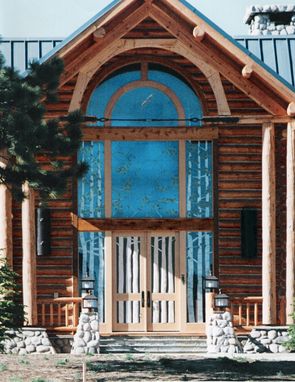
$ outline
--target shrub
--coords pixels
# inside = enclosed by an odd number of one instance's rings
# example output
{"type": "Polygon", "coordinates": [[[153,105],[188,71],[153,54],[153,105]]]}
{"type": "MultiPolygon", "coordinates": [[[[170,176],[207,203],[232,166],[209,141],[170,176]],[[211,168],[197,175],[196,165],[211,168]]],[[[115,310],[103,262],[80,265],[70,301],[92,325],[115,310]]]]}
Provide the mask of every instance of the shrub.
{"type": "Polygon", "coordinates": [[[17,330],[23,326],[25,317],[24,310],[24,306],[21,304],[19,292],[16,281],[18,276],[7,264],[4,260],[0,264],[0,351],[4,351],[4,340],[9,338],[13,336],[12,330],[17,330]]]}
{"type": "MultiPolygon", "coordinates": [[[[289,350],[294,351],[295,351],[295,309],[292,315],[293,321],[294,323],[290,325],[288,331],[290,338],[290,339],[286,344],[286,346],[289,350]]],[[[295,306],[295,300],[293,306],[294,308],[295,306]]]]}

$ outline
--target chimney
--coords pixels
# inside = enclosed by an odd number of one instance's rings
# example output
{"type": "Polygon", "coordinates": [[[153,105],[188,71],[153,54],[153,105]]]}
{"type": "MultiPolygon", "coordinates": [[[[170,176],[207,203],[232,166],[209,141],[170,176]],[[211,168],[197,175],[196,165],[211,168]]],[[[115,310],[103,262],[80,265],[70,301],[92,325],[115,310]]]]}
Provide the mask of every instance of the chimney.
{"type": "Polygon", "coordinates": [[[249,31],[250,35],[288,35],[295,34],[295,5],[255,5],[248,7],[244,19],[245,23],[249,25],[249,31]]]}

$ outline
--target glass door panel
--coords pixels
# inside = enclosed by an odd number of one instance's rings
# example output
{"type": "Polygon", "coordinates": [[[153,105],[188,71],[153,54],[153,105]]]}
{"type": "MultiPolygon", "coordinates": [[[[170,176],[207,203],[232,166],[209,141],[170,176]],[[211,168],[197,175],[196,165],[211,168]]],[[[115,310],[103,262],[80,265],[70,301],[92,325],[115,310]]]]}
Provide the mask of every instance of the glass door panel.
{"type": "Polygon", "coordinates": [[[115,235],[113,242],[113,294],[113,329],[117,331],[141,331],[145,330],[145,277],[144,238],[141,236],[115,235]]]}
{"type": "Polygon", "coordinates": [[[148,315],[148,330],[153,331],[166,331],[178,329],[178,303],[176,289],[177,291],[177,277],[179,272],[178,268],[177,243],[175,234],[173,235],[150,235],[148,241],[149,250],[148,263],[148,279],[147,302],[147,306],[149,310],[148,315]]]}

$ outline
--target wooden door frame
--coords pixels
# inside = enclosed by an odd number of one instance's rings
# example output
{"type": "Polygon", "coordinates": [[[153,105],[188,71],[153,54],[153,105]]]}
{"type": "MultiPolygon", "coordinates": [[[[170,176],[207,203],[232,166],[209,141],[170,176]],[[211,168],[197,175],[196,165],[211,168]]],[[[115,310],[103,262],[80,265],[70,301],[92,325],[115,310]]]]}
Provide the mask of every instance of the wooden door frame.
{"type": "MultiPolygon", "coordinates": [[[[154,234],[159,236],[165,234],[178,236],[176,246],[176,253],[178,250],[178,278],[176,270],[175,285],[177,295],[176,300],[178,304],[179,317],[178,324],[178,328],[170,331],[170,333],[181,334],[204,334],[205,330],[205,323],[200,322],[196,323],[187,323],[187,294],[186,271],[186,231],[180,231],[174,232],[168,231],[152,231],[136,232],[136,235],[134,231],[110,231],[105,234],[105,302],[105,322],[100,324],[100,332],[104,334],[119,333],[113,329],[114,302],[113,301],[113,290],[115,287],[114,256],[115,258],[114,245],[114,237],[120,235],[127,236],[127,235],[149,237],[154,234]],[[185,278],[185,282],[182,281],[182,274],[185,278]],[[113,303],[107,303],[111,301],[113,303]]],[[[147,321],[146,324],[145,330],[141,332],[149,335],[156,334],[156,331],[147,331],[147,321]]],[[[144,282],[147,291],[147,276],[144,282]]],[[[148,244],[148,240],[144,239],[146,248],[148,244]]],[[[169,329],[164,331],[169,335],[169,329]]],[[[131,333],[127,331],[122,330],[123,333],[131,333]]],[[[177,313],[177,308],[175,311],[175,318],[177,313]]]]}

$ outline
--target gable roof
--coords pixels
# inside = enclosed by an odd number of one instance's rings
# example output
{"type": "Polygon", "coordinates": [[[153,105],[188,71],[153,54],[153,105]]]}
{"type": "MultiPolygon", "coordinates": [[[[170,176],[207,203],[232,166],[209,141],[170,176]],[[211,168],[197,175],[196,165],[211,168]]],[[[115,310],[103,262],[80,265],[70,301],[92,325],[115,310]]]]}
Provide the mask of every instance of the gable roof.
{"type": "Polygon", "coordinates": [[[81,54],[75,53],[75,49],[84,42],[98,29],[103,27],[114,20],[117,20],[116,29],[120,31],[117,37],[113,32],[114,27],[100,41],[105,40],[105,48],[111,37],[123,38],[128,31],[129,24],[121,18],[118,23],[118,16],[130,9],[130,15],[137,13],[138,18],[144,19],[143,13],[146,12],[145,17],[151,17],[169,32],[185,49],[189,49],[191,54],[200,56],[203,61],[210,65],[252,98],[262,105],[272,114],[285,115],[289,103],[293,103],[295,99],[294,89],[291,84],[281,77],[272,69],[265,64],[185,0],[115,0],[40,60],[42,62],[49,59],[55,55],[59,55],[65,59],[70,56],[69,64],[70,70],[66,71],[63,79],[64,83],[78,73],[94,51],[97,58],[101,44],[94,41],[92,46],[87,46],[81,54]],[[203,34],[201,39],[194,39],[192,31],[195,25],[203,34]],[[244,77],[241,72],[246,65],[250,71],[250,75],[244,77]]]}
{"type": "MultiPolygon", "coordinates": [[[[278,75],[278,74],[272,67],[267,65],[252,52],[242,45],[238,43],[238,41],[227,33],[211,20],[198,10],[186,0],[177,0],[182,4],[211,27],[222,36],[224,37],[236,47],[252,59],[291,90],[294,91],[294,90],[290,83],[283,77],[278,75]]],[[[79,37],[94,26],[95,26],[96,21],[100,20],[104,16],[105,16],[120,3],[124,2],[124,0],[113,0],[109,5],[104,8],[84,24],[75,31],[52,50],[45,55],[41,58],[40,62],[44,62],[55,55],[59,52],[71,42],[79,37]]]]}

